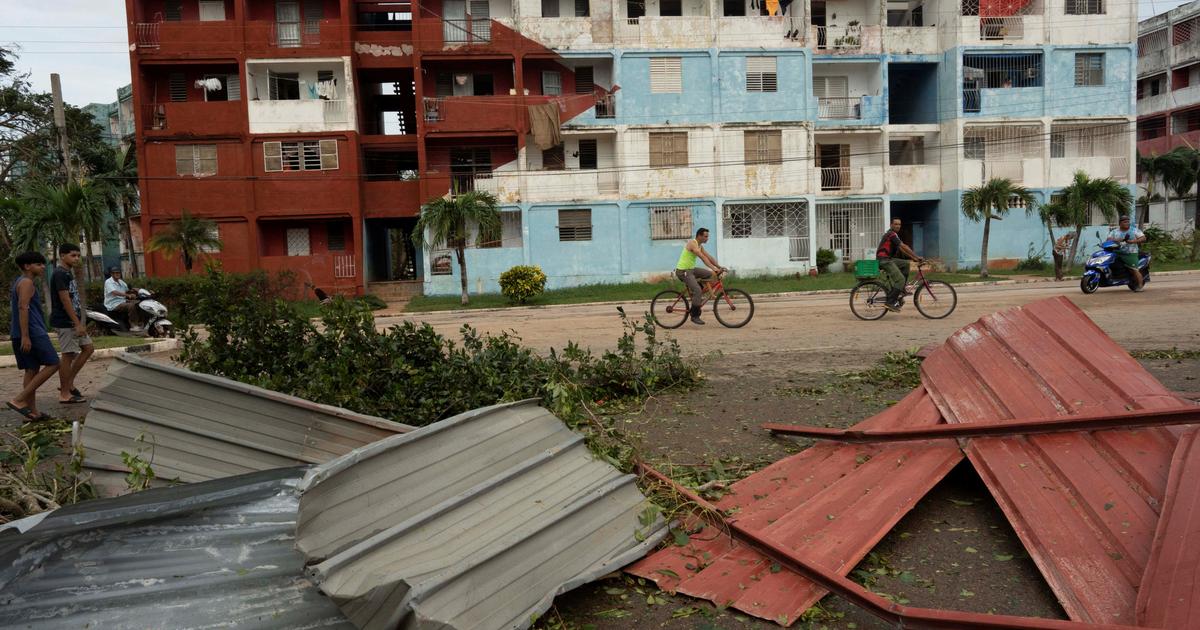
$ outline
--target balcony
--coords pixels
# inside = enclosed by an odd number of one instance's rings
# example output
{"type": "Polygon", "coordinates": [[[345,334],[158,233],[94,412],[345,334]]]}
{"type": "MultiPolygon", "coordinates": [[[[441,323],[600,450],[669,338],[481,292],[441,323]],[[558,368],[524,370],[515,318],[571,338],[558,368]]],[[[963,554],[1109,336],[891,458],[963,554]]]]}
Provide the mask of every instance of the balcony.
{"type": "Polygon", "coordinates": [[[365,216],[369,218],[418,216],[421,204],[420,189],[420,180],[413,180],[369,181],[363,183],[363,211],[365,216]]]}
{"type": "Polygon", "coordinates": [[[257,134],[278,133],[316,133],[334,131],[349,131],[354,129],[352,114],[347,100],[337,100],[281,100],[249,101],[248,106],[251,133],[257,134]]]}
{"type": "Polygon", "coordinates": [[[664,48],[690,48],[700,44],[708,45],[714,39],[716,22],[708,15],[685,15],[683,16],[653,16],[625,17],[617,20],[614,35],[617,45],[624,47],[664,48]]]}
{"type": "Polygon", "coordinates": [[[882,51],[882,28],[877,25],[856,25],[842,26],[811,26],[809,33],[810,42],[814,43],[814,49],[817,54],[845,54],[878,53],[882,51]]]}
{"type": "Polygon", "coordinates": [[[426,130],[432,133],[488,132],[516,132],[522,128],[522,118],[525,114],[525,109],[516,105],[521,101],[510,97],[492,96],[455,96],[451,97],[423,97],[422,114],[426,130]]]}
{"type": "Polygon", "coordinates": [[[594,109],[596,119],[614,119],[617,115],[616,101],[615,94],[605,94],[597,97],[594,109]]]}
{"type": "MultiPolygon", "coordinates": [[[[807,46],[809,40],[807,32],[802,28],[794,28],[792,20],[766,16],[738,16],[734,17],[721,17],[716,20],[716,46],[742,49],[748,42],[759,41],[771,41],[771,48],[802,48],[807,46]]],[[[792,7],[802,10],[802,5],[793,3],[792,7]]]]}
{"type": "Polygon", "coordinates": [[[937,28],[932,26],[919,27],[915,26],[896,26],[883,29],[883,52],[891,54],[938,54],[940,50],[937,28]]]}
{"type": "Polygon", "coordinates": [[[862,108],[863,97],[819,97],[818,102],[818,118],[822,120],[862,120],[862,108]]]}
{"type": "Polygon", "coordinates": [[[908,194],[942,192],[941,169],[940,165],[918,164],[916,165],[889,165],[886,170],[887,188],[888,193],[895,194],[908,194]]]}
{"type": "Polygon", "coordinates": [[[310,56],[315,53],[346,54],[350,44],[343,39],[343,25],[340,20],[332,19],[306,21],[302,24],[280,24],[264,21],[250,21],[245,24],[247,54],[259,56],[310,56]]]}
{"type": "Polygon", "coordinates": [[[157,21],[136,23],[134,27],[134,43],[139,54],[147,56],[171,56],[183,54],[195,55],[234,54],[240,52],[242,45],[242,33],[233,20],[221,21],[157,21]]]}
{"type": "Polygon", "coordinates": [[[185,135],[202,137],[239,134],[243,129],[244,105],[242,101],[226,101],[214,102],[195,101],[191,102],[171,102],[143,106],[142,126],[147,136],[170,136],[185,135]]]}
{"type": "Polygon", "coordinates": [[[355,98],[353,82],[348,80],[347,60],[343,58],[247,59],[246,70],[249,94],[253,97],[247,104],[251,134],[284,133],[316,133],[338,131],[351,131],[357,129],[356,114],[357,102],[355,98]]]}
{"type": "Polygon", "coordinates": [[[513,29],[496,19],[469,15],[456,19],[445,19],[423,7],[420,18],[414,22],[413,40],[422,53],[443,53],[462,52],[468,49],[473,52],[492,51],[511,53],[516,47],[521,38],[513,29]]]}
{"type": "Polygon", "coordinates": [[[988,3],[983,0],[963,0],[960,7],[959,40],[964,43],[1021,43],[1036,44],[1044,42],[1044,28],[1045,20],[1042,0],[1022,0],[1011,5],[1002,6],[988,3]]]}
{"type": "Polygon", "coordinates": [[[859,192],[863,191],[863,167],[820,167],[815,169],[816,186],[819,191],[838,194],[859,192]]]}

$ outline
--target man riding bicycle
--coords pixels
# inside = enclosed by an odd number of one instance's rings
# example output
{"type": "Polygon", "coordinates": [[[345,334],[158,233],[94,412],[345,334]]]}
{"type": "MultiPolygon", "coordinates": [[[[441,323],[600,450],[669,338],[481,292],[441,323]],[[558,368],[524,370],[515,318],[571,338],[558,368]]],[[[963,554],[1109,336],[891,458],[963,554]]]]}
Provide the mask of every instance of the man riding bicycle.
{"type": "Polygon", "coordinates": [[[693,323],[703,325],[704,321],[700,319],[700,313],[703,291],[699,281],[713,278],[713,272],[721,273],[726,270],[709,254],[704,250],[703,245],[709,238],[709,229],[701,228],[696,231],[696,238],[688,241],[685,245],[676,266],[675,275],[687,285],[692,298],[690,316],[693,323]],[[709,269],[697,266],[697,258],[701,259],[709,269]]]}
{"type": "Polygon", "coordinates": [[[892,218],[890,229],[883,236],[877,248],[876,256],[881,271],[885,273],[890,281],[890,285],[885,307],[889,310],[896,312],[900,310],[900,299],[904,293],[910,269],[909,260],[896,257],[900,254],[919,263],[925,261],[907,245],[903,243],[899,235],[902,224],[901,218],[892,218]]]}

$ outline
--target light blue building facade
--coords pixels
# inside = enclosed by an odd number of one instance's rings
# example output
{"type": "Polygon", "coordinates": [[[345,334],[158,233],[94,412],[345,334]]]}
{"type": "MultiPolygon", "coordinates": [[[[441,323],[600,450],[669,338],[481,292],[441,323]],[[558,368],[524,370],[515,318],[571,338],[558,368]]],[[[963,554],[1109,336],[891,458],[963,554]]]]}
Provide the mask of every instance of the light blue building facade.
{"type": "MultiPolygon", "coordinates": [[[[553,288],[654,278],[670,272],[686,240],[701,226],[712,230],[708,249],[741,275],[807,273],[821,248],[833,250],[844,262],[871,257],[892,216],[905,221],[903,236],[921,254],[956,269],[979,265],[982,226],[962,218],[961,193],[993,177],[1008,177],[1046,201],[1082,170],[1092,177],[1112,177],[1132,188],[1136,17],[1131,4],[1038,0],[1000,6],[974,0],[887,2],[857,0],[792,2],[776,16],[761,15],[771,4],[733,0],[618,2],[594,0],[572,18],[548,17],[545,1],[515,0],[503,23],[560,55],[556,62],[579,83],[594,83],[597,105],[562,121],[562,145],[542,152],[529,137],[513,162],[498,165],[474,185],[501,198],[504,221],[503,237],[466,253],[471,292],[497,292],[499,274],[517,263],[539,265],[553,288]]],[[[1048,232],[1032,212],[1014,206],[1003,220],[992,224],[989,259],[1014,261],[1050,249],[1048,232]]],[[[426,294],[457,293],[459,270],[442,251],[423,255],[426,294]]]]}

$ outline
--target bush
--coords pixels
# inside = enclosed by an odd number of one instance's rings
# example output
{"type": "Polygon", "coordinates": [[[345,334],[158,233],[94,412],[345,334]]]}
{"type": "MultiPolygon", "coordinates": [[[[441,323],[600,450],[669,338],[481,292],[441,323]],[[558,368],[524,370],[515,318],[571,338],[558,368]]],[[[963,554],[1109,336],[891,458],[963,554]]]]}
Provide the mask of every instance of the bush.
{"type": "MultiPolygon", "coordinates": [[[[154,293],[154,298],[168,308],[168,315],[180,328],[182,324],[206,322],[196,316],[201,294],[207,285],[206,275],[202,274],[188,274],[179,276],[126,278],[126,282],[132,288],[144,288],[154,293]]],[[[270,274],[262,270],[243,274],[223,274],[237,289],[237,293],[245,299],[271,300],[275,299],[296,300],[304,296],[294,273],[287,271],[270,274]]],[[[88,283],[86,288],[88,304],[98,306],[103,304],[103,280],[88,283]]]]}
{"type": "Polygon", "coordinates": [[[829,266],[838,260],[837,256],[832,250],[825,248],[820,248],[817,253],[816,258],[816,264],[820,273],[826,273],[829,266]]]}
{"type": "Polygon", "coordinates": [[[1191,248],[1191,238],[1186,234],[1178,238],[1156,225],[1149,225],[1143,230],[1147,238],[1146,242],[1141,246],[1145,251],[1151,254],[1153,262],[1161,263],[1182,261],[1187,259],[1191,248]]]}
{"type": "Polygon", "coordinates": [[[1031,242],[1028,248],[1027,257],[1019,262],[1015,268],[1018,271],[1044,271],[1050,266],[1045,259],[1045,254],[1044,250],[1035,253],[1031,242]]]}
{"type": "Polygon", "coordinates": [[[547,278],[539,266],[518,265],[511,268],[500,275],[499,282],[502,292],[512,303],[519,304],[525,303],[530,299],[540,295],[544,292],[547,278]]]}

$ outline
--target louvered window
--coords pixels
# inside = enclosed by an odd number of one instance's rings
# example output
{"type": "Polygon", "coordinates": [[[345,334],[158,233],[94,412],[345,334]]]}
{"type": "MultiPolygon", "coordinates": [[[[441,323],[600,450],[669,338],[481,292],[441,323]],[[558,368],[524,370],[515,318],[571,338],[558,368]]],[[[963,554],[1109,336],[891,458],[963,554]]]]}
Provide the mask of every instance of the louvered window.
{"type": "Polygon", "coordinates": [[[818,98],[846,98],[848,95],[848,77],[844,76],[817,76],[813,78],[813,85],[814,95],[818,98]]]}
{"type": "Polygon", "coordinates": [[[182,21],[182,0],[165,0],[164,5],[164,19],[167,21],[182,21]]]}
{"type": "Polygon", "coordinates": [[[216,145],[175,145],[177,175],[200,177],[217,175],[217,150],[216,145]]]}
{"type": "Polygon", "coordinates": [[[1104,86],[1104,53],[1075,53],[1075,86],[1104,86]]]}
{"type": "Polygon", "coordinates": [[[268,71],[268,86],[269,100],[300,100],[299,83],[299,73],[277,73],[268,71]]]}
{"type": "Polygon", "coordinates": [[[673,167],[688,167],[688,132],[666,132],[654,133],[648,133],[649,147],[649,166],[654,168],[673,167]]]}
{"type": "Polygon", "coordinates": [[[592,66],[580,66],[575,69],[575,94],[591,94],[594,90],[594,70],[592,66]]]}
{"type": "Polygon", "coordinates": [[[777,92],[777,75],[776,71],[777,57],[746,57],[746,89],[750,92],[777,92]]]}
{"type": "Polygon", "coordinates": [[[435,80],[435,96],[440,97],[447,97],[453,95],[453,82],[451,73],[438,73],[435,80]]]}
{"type": "Polygon", "coordinates": [[[598,168],[597,143],[596,139],[581,139],[579,142],[579,168],[586,170],[594,170],[598,168]]]}
{"type": "Polygon", "coordinates": [[[346,247],[346,241],[344,227],[341,223],[333,222],[327,223],[327,246],[330,251],[345,251],[346,247]]]}
{"type": "Polygon", "coordinates": [[[265,142],[263,146],[265,172],[283,172],[313,170],[335,170],[339,168],[337,146],[337,141],[333,139],[316,141],[265,142]]]}
{"type": "Polygon", "coordinates": [[[782,164],[781,130],[763,130],[761,131],[744,131],[744,160],[747,165],[764,164],[782,164]]]}
{"type": "Polygon", "coordinates": [[[169,97],[172,102],[186,102],[188,99],[188,91],[186,75],[181,72],[174,72],[169,74],[168,80],[169,88],[169,97]]]}
{"type": "Polygon", "coordinates": [[[556,71],[542,71],[542,93],[545,95],[562,95],[562,90],[561,73],[556,71]]]}
{"type": "Polygon", "coordinates": [[[650,58],[650,81],[652,93],[682,93],[681,58],[677,57],[650,58]]]}
{"type": "Polygon", "coordinates": [[[573,210],[562,209],[558,211],[559,241],[592,241],[591,209],[573,210]]]}
{"type": "Polygon", "coordinates": [[[687,239],[692,238],[692,212],[690,207],[685,206],[650,207],[650,228],[652,240],[664,240],[687,239]]]}

